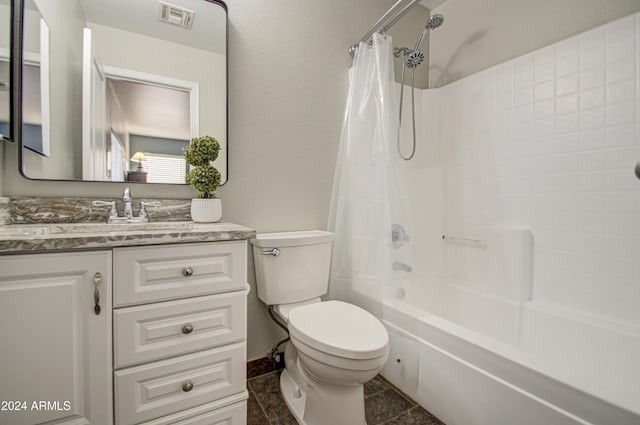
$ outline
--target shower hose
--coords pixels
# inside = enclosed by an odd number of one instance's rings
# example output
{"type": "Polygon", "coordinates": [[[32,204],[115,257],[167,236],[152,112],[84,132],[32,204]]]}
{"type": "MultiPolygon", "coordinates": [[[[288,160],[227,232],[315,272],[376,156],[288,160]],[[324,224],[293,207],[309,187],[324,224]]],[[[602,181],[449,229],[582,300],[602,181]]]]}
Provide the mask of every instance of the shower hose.
{"type": "Polygon", "coordinates": [[[414,87],[415,83],[415,67],[411,68],[412,77],[411,80],[411,92],[412,114],[412,146],[410,156],[404,156],[401,149],[400,142],[400,136],[402,120],[403,102],[403,97],[405,81],[405,76],[406,64],[403,60],[401,83],[399,118],[397,145],[398,153],[403,160],[408,161],[414,157],[416,148],[416,136],[415,113],[414,87]]]}

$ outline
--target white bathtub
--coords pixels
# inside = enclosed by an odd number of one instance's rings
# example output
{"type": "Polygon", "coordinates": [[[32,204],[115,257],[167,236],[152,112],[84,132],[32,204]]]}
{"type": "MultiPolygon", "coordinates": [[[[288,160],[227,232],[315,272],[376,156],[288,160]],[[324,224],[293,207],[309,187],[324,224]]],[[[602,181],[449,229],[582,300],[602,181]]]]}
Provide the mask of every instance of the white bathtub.
{"type": "MultiPolygon", "coordinates": [[[[519,304],[452,285],[445,285],[449,303],[432,296],[433,305],[418,308],[400,300],[384,301],[380,314],[390,333],[391,345],[390,359],[381,374],[449,425],[546,425],[583,424],[606,425],[640,425],[640,339],[636,329],[626,329],[617,323],[600,322],[593,318],[529,302],[519,304]],[[438,311],[442,305],[457,306],[455,311],[438,311]],[[427,310],[437,311],[439,315],[430,314],[427,310]]],[[[380,302],[360,299],[358,303],[370,309],[380,310],[380,302]]]]}

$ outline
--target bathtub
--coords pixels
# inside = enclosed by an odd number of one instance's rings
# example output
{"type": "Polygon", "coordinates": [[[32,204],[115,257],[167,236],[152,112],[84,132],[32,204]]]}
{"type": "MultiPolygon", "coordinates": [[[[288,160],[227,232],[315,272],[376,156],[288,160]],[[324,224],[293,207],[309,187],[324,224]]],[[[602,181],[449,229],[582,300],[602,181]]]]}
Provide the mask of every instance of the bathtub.
{"type": "Polygon", "coordinates": [[[431,305],[423,303],[418,307],[406,289],[396,292],[403,301],[389,295],[383,303],[368,297],[376,291],[366,290],[352,301],[372,310],[381,317],[390,334],[390,358],[382,372],[383,376],[448,425],[563,425],[567,424],[620,425],[640,425],[640,337],[637,330],[587,316],[530,301],[518,303],[447,283],[439,296],[429,297],[431,305]],[[443,311],[442,306],[455,306],[455,310],[443,311]]]}

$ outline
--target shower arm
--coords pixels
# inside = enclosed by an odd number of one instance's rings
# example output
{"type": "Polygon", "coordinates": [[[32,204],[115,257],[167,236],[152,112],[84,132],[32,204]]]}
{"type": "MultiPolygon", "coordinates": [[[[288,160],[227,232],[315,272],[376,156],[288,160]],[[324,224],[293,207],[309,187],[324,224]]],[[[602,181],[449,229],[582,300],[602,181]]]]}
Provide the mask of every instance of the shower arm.
{"type": "Polygon", "coordinates": [[[378,32],[383,33],[387,32],[395,23],[410,11],[415,6],[419,4],[421,0],[398,0],[395,4],[390,7],[376,22],[371,28],[360,40],[349,47],[348,52],[351,57],[353,58],[360,42],[368,42],[374,34],[378,32]]]}

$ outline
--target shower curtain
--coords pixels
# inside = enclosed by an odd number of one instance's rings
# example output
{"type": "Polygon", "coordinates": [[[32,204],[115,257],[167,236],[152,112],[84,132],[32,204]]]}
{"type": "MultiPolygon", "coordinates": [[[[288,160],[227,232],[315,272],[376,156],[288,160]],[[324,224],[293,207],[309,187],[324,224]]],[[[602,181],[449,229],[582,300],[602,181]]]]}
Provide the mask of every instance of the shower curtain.
{"type": "Polygon", "coordinates": [[[400,161],[396,148],[399,127],[397,88],[394,75],[391,37],[374,34],[371,43],[360,43],[354,59],[335,171],[329,219],[329,230],[335,232],[330,291],[330,297],[348,301],[373,309],[381,303],[370,304],[372,300],[380,301],[386,296],[395,296],[411,273],[412,266],[407,202],[400,161]]]}

